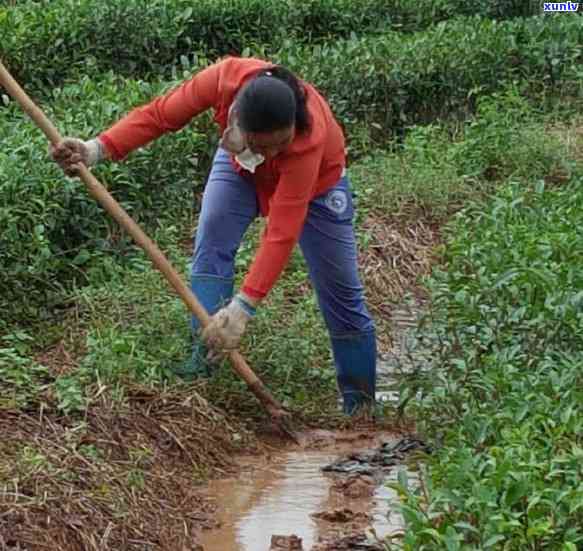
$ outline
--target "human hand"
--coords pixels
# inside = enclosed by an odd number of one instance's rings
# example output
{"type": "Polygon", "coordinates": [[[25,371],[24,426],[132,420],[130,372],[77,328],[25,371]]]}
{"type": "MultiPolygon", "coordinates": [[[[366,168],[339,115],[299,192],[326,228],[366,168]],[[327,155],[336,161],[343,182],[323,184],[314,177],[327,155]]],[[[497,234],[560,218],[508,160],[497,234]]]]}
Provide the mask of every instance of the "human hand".
{"type": "Polygon", "coordinates": [[[78,175],[81,165],[81,163],[88,167],[92,166],[104,157],[103,144],[97,139],[85,141],[76,138],[66,137],[56,145],[51,144],[49,151],[52,157],[61,167],[68,176],[74,176],[78,175]]]}
{"type": "Polygon", "coordinates": [[[243,336],[248,322],[255,315],[255,309],[249,304],[238,294],[227,306],[219,310],[216,314],[212,316],[210,322],[202,333],[202,337],[209,349],[208,357],[209,361],[216,361],[226,352],[237,349],[243,336]]]}

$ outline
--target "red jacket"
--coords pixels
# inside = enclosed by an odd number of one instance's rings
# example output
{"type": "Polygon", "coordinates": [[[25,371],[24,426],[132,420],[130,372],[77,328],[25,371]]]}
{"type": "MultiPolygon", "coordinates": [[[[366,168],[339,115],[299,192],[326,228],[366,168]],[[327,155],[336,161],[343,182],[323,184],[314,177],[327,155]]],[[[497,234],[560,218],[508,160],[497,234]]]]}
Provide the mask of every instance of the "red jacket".
{"type": "MultiPolygon", "coordinates": [[[[246,173],[255,184],[261,211],[268,219],[257,253],[241,289],[250,296],[261,298],[267,294],[280,276],[301,233],[311,199],[333,186],[339,179],[345,163],[345,143],[343,133],[326,102],[313,86],[303,82],[307,96],[307,107],[311,117],[311,128],[306,134],[298,134],[284,152],[258,166],[254,174],[246,173]]],[[[210,108],[214,109],[214,118],[223,133],[227,125],[228,112],[236,94],[244,84],[261,70],[273,65],[260,59],[229,57],[203,70],[171,91],[143,106],[135,109],[99,136],[114,160],[123,159],[129,152],[146,144],[164,133],[181,129],[195,116],[210,108]]]]}

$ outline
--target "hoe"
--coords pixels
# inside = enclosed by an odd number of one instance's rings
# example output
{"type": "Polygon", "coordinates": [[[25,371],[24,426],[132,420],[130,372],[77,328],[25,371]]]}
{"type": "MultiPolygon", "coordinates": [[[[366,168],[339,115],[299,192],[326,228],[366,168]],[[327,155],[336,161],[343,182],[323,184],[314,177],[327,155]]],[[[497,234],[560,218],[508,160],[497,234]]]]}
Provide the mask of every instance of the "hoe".
{"type": "MultiPolygon", "coordinates": [[[[106,189],[93,175],[86,166],[82,166],[79,172],[79,176],[86,186],[89,193],[134,240],[146,253],[156,268],[160,271],[198,320],[203,328],[209,323],[210,317],[181,277],[158,247],[114,199],[106,189]]],[[[297,443],[298,439],[290,427],[290,415],[273,396],[251,369],[242,355],[236,351],[230,351],[229,355],[233,368],[264,407],[279,430],[297,443]]],[[[56,128],[41,110],[34,103],[14,79],[0,60],[0,83],[50,140],[55,145],[61,141],[61,136],[56,128]]]]}

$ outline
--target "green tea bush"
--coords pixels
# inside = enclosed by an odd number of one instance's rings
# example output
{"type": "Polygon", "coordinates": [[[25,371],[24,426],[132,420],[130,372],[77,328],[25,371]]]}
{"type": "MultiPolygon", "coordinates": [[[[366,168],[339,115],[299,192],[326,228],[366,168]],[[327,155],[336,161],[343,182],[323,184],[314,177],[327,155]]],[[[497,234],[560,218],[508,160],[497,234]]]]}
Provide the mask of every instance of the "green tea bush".
{"type": "Polygon", "coordinates": [[[425,123],[440,118],[465,117],[474,110],[476,98],[501,90],[514,81],[523,83],[524,91],[552,93],[569,83],[577,83],[580,92],[583,27],[578,18],[535,18],[501,22],[475,17],[446,21],[426,31],[407,35],[392,32],[379,37],[346,40],[329,45],[306,47],[286,43],[274,56],[276,60],[290,67],[323,90],[343,123],[349,127],[366,122],[378,126],[378,135],[382,137],[413,124],[425,123]]]}
{"type": "Polygon", "coordinates": [[[550,180],[558,175],[563,179],[567,179],[571,170],[566,151],[557,138],[546,131],[544,124],[544,115],[521,96],[516,88],[512,88],[479,99],[475,117],[465,122],[461,130],[462,138],[453,145],[448,152],[449,159],[457,168],[457,173],[464,179],[477,180],[503,180],[510,178],[517,180],[528,181],[534,178],[550,180]]]}
{"type": "Polygon", "coordinates": [[[409,130],[401,143],[390,152],[374,150],[351,165],[351,178],[360,199],[357,215],[364,219],[370,210],[384,219],[393,221],[400,217],[406,222],[411,219],[412,213],[420,213],[424,218],[443,223],[468,202],[487,198],[502,183],[509,179],[528,183],[534,180],[545,180],[551,182],[568,180],[576,170],[568,156],[568,148],[558,137],[548,131],[548,114],[541,113],[514,89],[480,99],[476,116],[453,129],[450,123],[435,123],[415,127],[409,130]]]}
{"type": "MultiPolygon", "coordinates": [[[[34,125],[24,118],[14,104],[4,109],[0,125],[0,136],[3,146],[0,152],[0,263],[3,275],[0,285],[0,306],[5,317],[14,314],[23,318],[36,315],[36,306],[50,302],[46,295],[47,291],[59,291],[64,284],[85,281],[85,269],[96,255],[116,253],[121,255],[127,247],[127,238],[86,192],[80,180],[66,178],[49,156],[46,139],[34,125]],[[24,304],[21,297],[28,297],[24,304]]],[[[208,138],[199,131],[190,129],[175,136],[166,136],[121,163],[105,163],[95,171],[97,176],[109,185],[113,195],[138,222],[150,230],[161,224],[174,223],[191,210],[194,186],[202,184],[202,176],[196,168],[198,162],[202,163],[209,148],[208,138]]],[[[64,134],[90,138],[121,116],[122,112],[161,92],[161,86],[121,80],[111,74],[103,76],[99,85],[88,79],[54,92],[51,104],[45,109],[64,134]]],[[[198,122],[202,128],[208,118],[198,122]]]]}
{"type": "Polygon", "coordinates": [[[443,18],[454,17],[458,15],[465,15],[469,16],[476,15],[498,19],[507,19],[519,17],[526,17],[538,15],[542,12],[541,0],[477,0],[473,1],[463,0],[435,0],[432,4],[433,11],[443,18]]]}
{"type": "Polygon", "coordinates": [[[191,58],[194,53],[213,58],[228,54],[239,54],[249,47],[265,45],[273,52],[286,37],[296,44],[326,43],[356,35],[377,34],[391,30],[412,31],[426,28],[442,20],[461,15],[505,16],[528,15],[535,10],[524,8],[528,3],[510,0],[475,4],[464,0],[449,2],[425,0],[415,3],[404,0],[332,0],[288,1],[242,0],[229,1],[203,0],[193,5],[190,0],[119,0],[108,2],[97,0],[53,0],[49,2],[22,2],[13,7],[0,8],[0,55],[19,79],[40,88],[56,86],[71,79],[78,72],[114,70],[121,74],[134,77],[169,76],[169,70],[182,55],[191,58]]]}
{"type": "Polygon", "coordinates": [[[314,41],[348,37],[353,33],[376,32],[401,25],[409,19],[416,26],[421,16],[429,24],[432,11],[413,9],[404,0],[364,0],[360,2],[345,0],[276,1],[252,0],[219,1],[203,0],[194,4],[189,0],[121,0],[106,2],[95,0],[55,0],[41,4],[24,2],[13,8],[0,11],[0,54],[20,78],[32,83],[53,86],[60,83],[77,70],[87,70],[87,64],[95,66],[98,71],[111,70],[130,76],[168,75],[167,69],[182,55],[189,57],[196,51],[210,57],[239,53],[252,44],[270,44],[272,49],[286,37],[293,37],[294,42],[306,44],[314,41]]]}
{"type": "MultiPolygon", "coordinates": [[[[475,109],[476,98],[504,88],[512,81],[524,82],[528,90],[539,95],[569,87],[572,93],[580,93],[583,28],[578,17],[552,18],[539,17],[500,22],[479,17],[451,19],[422,32],[407,34],[391,32],[371,37],[349,39],[321,45],[302,45],[289,38],[275,48],[271,45],[256,45],[243,49],[242,54],[266,57],[287,65],[305,79],[314,82],[328,97],[335,111],[349,130],[367,123],[380,140],[412,124],[429,122],[437,118],[458,116],[464,118],[475,109]]],[[[24,66],[26,71],[35,71],[21,81],[31,90],[41,80],[78,80],[73,76],[81,70],[96,79],[103,68],[98,56],[90,55],[80,46],[81,56],[76,60],[57,56],[48,56],[43,42],[42,59],[28,60],[24,66]]],[[[206,56],[183,56],[171,71],[173,79],[185,68],[196,71],[210,62],[206,56]]],[[[133,57],[131,44],[111,46],[115,42],[106,42],[104,47],[112,48],[110,59],[121,55],[133,57]]],[[[149,62],[137,59],[134,67],[136,74],[149,62]]],[[[139,33],[152,41],[158,31],[139,33]]],[[[114,70],[123,72],[124,62],[120,61],[114,70]]],[[[141,55],[147,50],[142,47],[135,50],[141,55]]],[[[29,51],[36,51],[32,44],[29,51]]],[[[107,62],[105,66],[117,65],[107,62]]]]}
{"type": "MultiPolygon", "coordinates": [[[[548,83],[548,70],[554,70],[556,84],[577,75],[581,27],[571,24],[569,18],[552,20],[556,28],[538,19],[499,23],[476,18],[469,32],[466,20],[449,21],[427,32],[414,34],[405,39],[398,32],[373,39],[352,39],[333,46],[301,47],[284,44],[276,58],[322,89],[350,134],[365,127],[377,133],[384,142],[398,129],[468,108],[468,94],[488,94],[504,86],[504,80],[529,78],[548,83]],[[542,53],[550,48],[554,55],[546,66],[542,53]]],[[[2,108],[0,130],[3,146],[0,156],[0,233],[3,267],[7,276],[2,285],[2,303],[17,304],[17,297],[33,295],[85,277],[83,268],[97,252],[125,245],[125,239],[74,180],[64,180],[58,168],[49,162],[43,136],[21,114],[12,102],[2,108]]],[[[195,121],[196,131],[169,135],[120,164],[106,164],[97,171],[111,185],[122,205],[149,228],[164,213],[181,213],[189,208],[194,173],[201,182],[218,138],[207,115],[195,121]]],[[[60,89],[53,89],[47,103],[63,133],[89,138],[119,118],[127,109],[146,101],[170,87],[174,82],[151,84],[140,81],[127,81],[109,72],[96,80],[86,76],[60,89]]],[[[504,125],[496,124],[494,107],[486,124],[478,122],[469,131],[480,147],[459,148],[469,170],[478,171],[493,158],[485,157],[488,128],[495,128],[499,139],[504,125]]],[[[194,72],[209,62],[202,59],[190,69],[194,72]]],[[[191,66],[186,62],[176,70],[191,66]]]]}
{"type": "Polygon", "coordinates": [[[482,203],[469,206],[458,215],[452,227],[443,270],[436,270],[430,282],[433,300],[431,322],[423,336],[425,344],[432,346],[432,358],[417,375],[406,395],[416,396],[421,430],[438,446],[433,458],[429,460],[425,485],[418,491],[401,489],[405,502],[404,512],[408,527],[404,540],[406,549],[521,549],[576,550],[583,545],[583,487],[580,480],[583,455],[583,239],[578,227],[583,211],[582,178],[563,187],[547,188],[542,181],[533,186],[507,185],[487,207],[482,203]]]}
{"type": "Polygon", "coordinates": [[[48,369],[31,359],[31,345],[34,341],[33,337],[22,330],[0,336],[0,409],[7,410],[27,407],[29,402],[33,402],[39,392],[51,379],[48,369]]]}

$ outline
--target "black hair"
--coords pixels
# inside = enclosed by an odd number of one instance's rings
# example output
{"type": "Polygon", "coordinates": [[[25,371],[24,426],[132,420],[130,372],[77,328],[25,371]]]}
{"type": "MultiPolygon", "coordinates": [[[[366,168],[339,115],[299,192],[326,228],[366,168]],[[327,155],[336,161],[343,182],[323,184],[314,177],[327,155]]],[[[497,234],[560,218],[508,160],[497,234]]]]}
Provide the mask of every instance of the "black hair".
{"type": "Polygon", "coordinates": [[[236,103],[239,124],[244,132],[271,132],[290,127],[295,123],[296,131],[305,133],[310,127],[310,118],[307,110],[305,89],[292,72],[281,66],[274,66],[261,71],[248,83],[244,86],[237,96],[236,103]]]}

